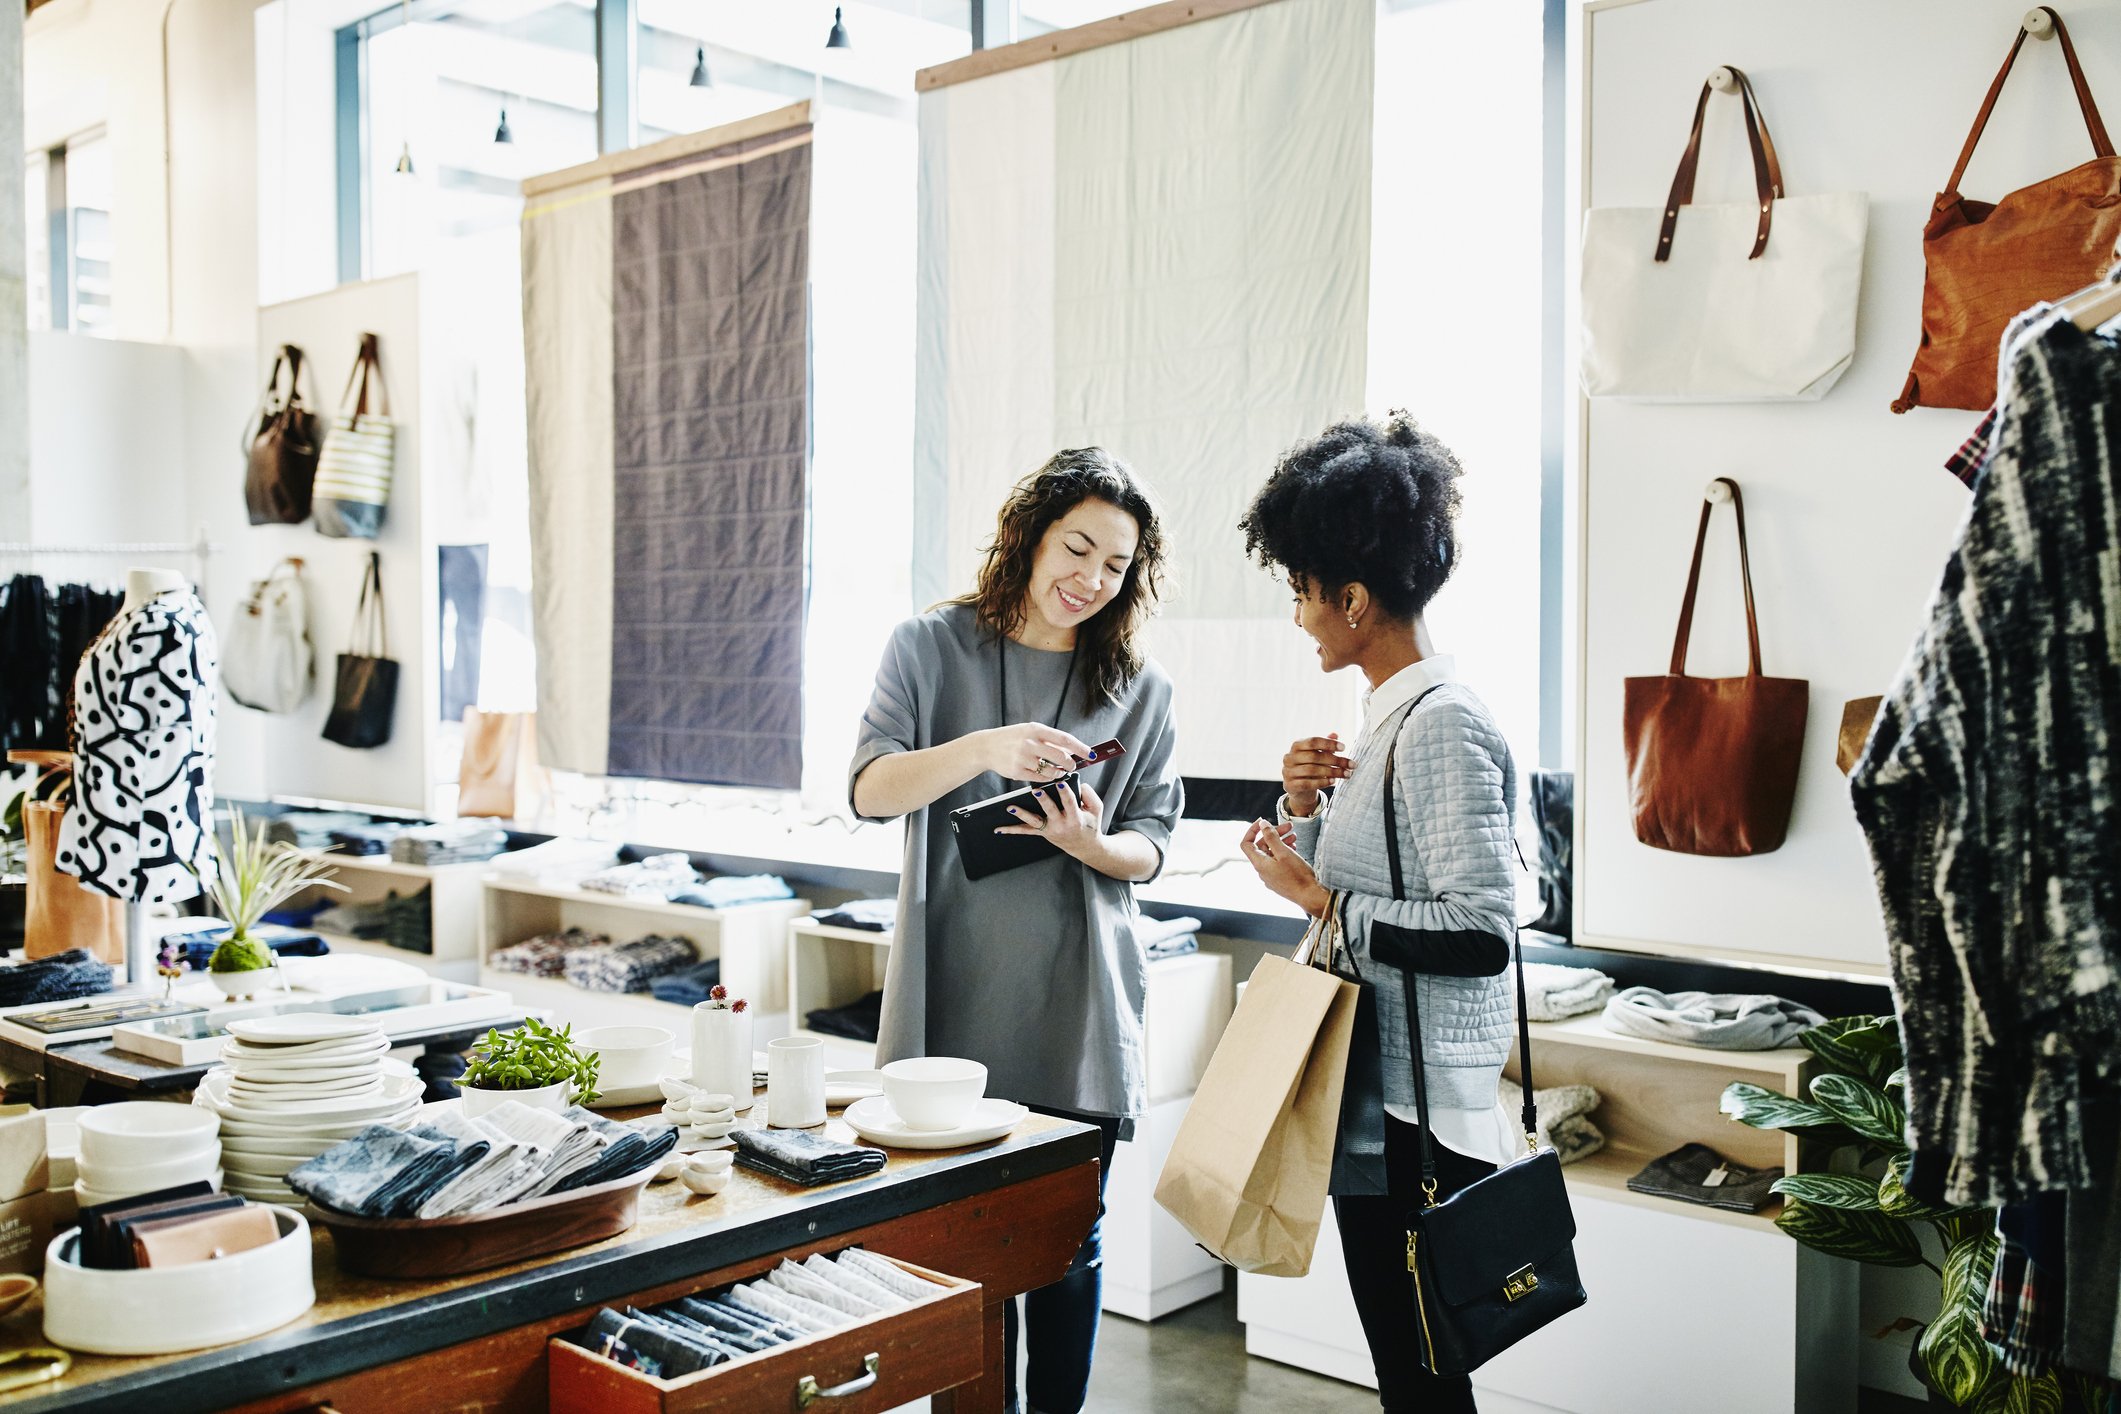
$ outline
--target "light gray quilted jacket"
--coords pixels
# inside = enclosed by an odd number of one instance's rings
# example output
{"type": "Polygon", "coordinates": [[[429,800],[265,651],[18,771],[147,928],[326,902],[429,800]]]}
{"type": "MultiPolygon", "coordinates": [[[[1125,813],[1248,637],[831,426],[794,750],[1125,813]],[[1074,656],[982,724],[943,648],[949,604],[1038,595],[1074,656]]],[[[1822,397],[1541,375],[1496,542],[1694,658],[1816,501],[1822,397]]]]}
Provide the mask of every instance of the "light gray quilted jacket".
{"type": "MultiPolygon", "coordinates": [[[[1405,900],[1394,901],[1384,830],[1383,790],[1389,734],[1381,729],[1359,749],[1351,775],[1315,817],[1291,820],[1297,846],[1327,888],[1346,893],[1347,942],[1361,976],[1375,988],[1387,1105],[1413,1107],[1416,1103],[1407,1032],[1404,974],[1369,957],[1369,923],[1380,918],[1405,928],[1488,931],[1508,940],[1514,936],[1515,894],[1513,827],[1517,775],[1508,745],[1483,703],[1467,686],[1445,681],[1414,706],[1397,733],[1397,811],[1405,900]]],[[[1416,974],[1430,1105],[1467,1109],[1491,1109],[1514,1029],[1511,973],[1484,979],[1416,974]]]]}

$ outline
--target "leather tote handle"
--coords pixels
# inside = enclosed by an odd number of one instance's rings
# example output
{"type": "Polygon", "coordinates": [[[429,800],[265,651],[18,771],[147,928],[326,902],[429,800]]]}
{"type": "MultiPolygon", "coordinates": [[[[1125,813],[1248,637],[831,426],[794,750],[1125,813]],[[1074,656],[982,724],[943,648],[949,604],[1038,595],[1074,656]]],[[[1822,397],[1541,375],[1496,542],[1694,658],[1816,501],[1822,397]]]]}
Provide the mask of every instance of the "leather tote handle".
{"type": "Polygon", "coordinates": [[[377,414],[386,418],[389,414],[389,399],[380,363],[378,335],[366,331],[362,334],[355,364],[350,371],[346,389],[340,402],[343,409],[349,397],[355,397],[352,415],[361,416],[369,411],[371,378],[377,391],[377,414]],[[359,394],[355,398],[357,381],[359,394]]]}
{"type": "MultiPolygon", "coordinates": [[[[2096,156],[2100,158],[2114,157],[2115,150],[2107,133],[2063,20],[2053,7],[2038,6],[2051,20],[2062,50],[2096,156]]],[[[1956,193],[2000,93],[2025,42],[2027,31],[2021,26],[1999,72],[1988,91],[1945,189],[1947,193],[1956,193]]]]}
{"type": "MultiPolygon", "coordinates": [[[[1403,972],[1410,1051],[1414,1073],[1423,1189],[1428,1206],[1436,1206],[1437,1172],[1423,1062],[1417,981],[1411,974],[1403,972]]],[[[1526,986],[1523,969],[1521,933],[1513,928],[1513,941],[1522,1101],[1520,1115],[1528,1146],[1536,1146],[1537,1116],[1533,1081],[1526,986]]],[[[1396,819],[1396,755],[1397,727],[1388,753],[1384,789],[1384,818],[1388,858],[1395,901],[1406,898],[1396,819]]],[[[1429,693],[1425,691],[1407,710],[1408,716],[1429,693]]]]}
{"type": "Polygon", "coordinates": [[[371,551],[366,565],[350,638],[349,654],[354,655],[388,659],[387,624],[384,609],[379,552],[371,551]]]}
{"type": "MultiPolygon", "coordinates": [[[[1786,195],[1778,156],[1748,77],[1735,66],[1726,66],[1739,87],[1754,170],[1759,211],[1755,242],[1748,259],[1757,259],[1765,252],[1770,234],[1773,200],[1786,195]]],[[[1688,143],[1677,170],[1666,204],[1655,259],[1660,264],[1668,259],[1676,233],[1678,211],[1692,202],[1706,111],[1713,87],[1705,80],[1698,100],[1688,143]]]]}
{"type": "MultiPolygon", "coordinates": [[[[1685,667],[1707,532],[1715,503],[1705,496],[1702,508],[1669,670],[1671,676],[1685,676],[1685,667]]],[[[1715,484],[1726,487],[1737,519],[1737,531],[1747,623],[1749,654],[1749,676],[1758,678],[1763,674],[1742,496],[1738,483],[1727,477],[1718,477],[1715,484]]]]}

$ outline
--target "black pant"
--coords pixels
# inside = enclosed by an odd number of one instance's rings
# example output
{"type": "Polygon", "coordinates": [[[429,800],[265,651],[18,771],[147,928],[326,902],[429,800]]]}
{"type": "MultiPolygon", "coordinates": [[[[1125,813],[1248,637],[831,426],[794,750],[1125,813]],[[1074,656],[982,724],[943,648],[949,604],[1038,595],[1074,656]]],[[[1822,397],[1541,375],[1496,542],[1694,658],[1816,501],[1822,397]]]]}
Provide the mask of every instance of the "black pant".
{"type": "MultiPolygon", "coordinates": [[[[1117,1117],[1080,1114],[1033,1105],[1034,1112],[1096,1126],[1100,1132],[1099,1212],[1064,1277],[1025,1295],[1023,1321],[1030,1339],[1023,1391],[1030,1409],[1043,1414],[1076,1414],[1084,1407],[1102,1310],[1101,1231],[1104,1192],[1121,1126],[1117,1117]]],[[[1020,1325],[1014,1299],[1005,1307],[1005,1407],[1014,1414],[1020,1407],[1016,1369],[1020,1325]]]]}
{"type": "MultiPolygon", "coordinates": [[[[1422,1204],[1419,1128],[1387,1115],[1387,1196],[1335,1196],[1333,1203],[1352,1293],[1375,1366],[1381,1407],[1389,1414],[1472,1414],[1476,1409],[1469,1378],[1432,1376],[1421,1364],[1416,1301],[1406,1262],[1408,1212],[1422,1204]]],[[[1435,1145],[1439,1201],[1494,1171],[1494,1166],[1435,1145]]]]}

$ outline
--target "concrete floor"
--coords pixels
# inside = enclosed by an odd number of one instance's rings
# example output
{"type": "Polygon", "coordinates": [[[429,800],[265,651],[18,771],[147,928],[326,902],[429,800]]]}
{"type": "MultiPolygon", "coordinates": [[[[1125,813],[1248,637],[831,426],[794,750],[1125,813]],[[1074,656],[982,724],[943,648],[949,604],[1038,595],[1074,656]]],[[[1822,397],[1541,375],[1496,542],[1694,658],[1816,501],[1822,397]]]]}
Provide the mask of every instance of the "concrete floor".
{"type": "Polygon", "coordinates": [[[1246,1355],[1233,1281],[1218,1300],[1203,1302],[1150,1325],[1107,1314],[1102,1322],[1088,1408],[1096,1414],[1314,1414],[1377,1410],[1374,1391],[1246,1355]]]}

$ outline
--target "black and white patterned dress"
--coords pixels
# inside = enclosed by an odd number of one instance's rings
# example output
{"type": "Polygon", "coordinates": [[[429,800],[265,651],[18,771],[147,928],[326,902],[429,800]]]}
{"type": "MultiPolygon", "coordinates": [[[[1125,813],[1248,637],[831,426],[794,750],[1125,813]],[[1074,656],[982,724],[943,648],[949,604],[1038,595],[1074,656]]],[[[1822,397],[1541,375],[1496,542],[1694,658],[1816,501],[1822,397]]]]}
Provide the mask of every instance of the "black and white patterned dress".
{"type": "Polygon", "coordinates": [[[58,868],[103,894],[130,901],[159,902],[195,897],[212,854],[211,816],[218,664],[215,636],[202,602],[189,588],[157,596],[120,615],[83,658],[75,677],[74,782],[72,803],[64,815],[56,855],[58,868]]]}

